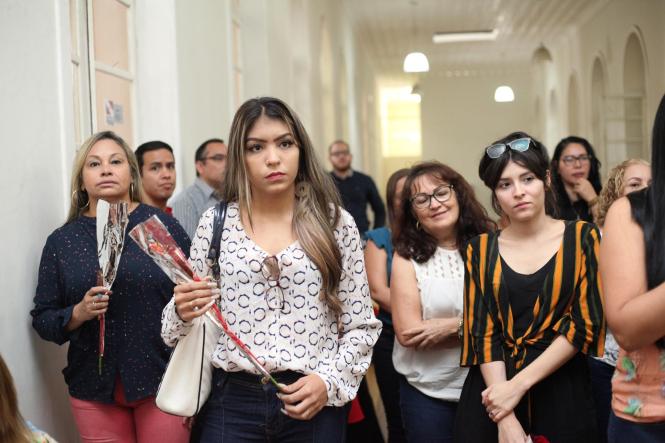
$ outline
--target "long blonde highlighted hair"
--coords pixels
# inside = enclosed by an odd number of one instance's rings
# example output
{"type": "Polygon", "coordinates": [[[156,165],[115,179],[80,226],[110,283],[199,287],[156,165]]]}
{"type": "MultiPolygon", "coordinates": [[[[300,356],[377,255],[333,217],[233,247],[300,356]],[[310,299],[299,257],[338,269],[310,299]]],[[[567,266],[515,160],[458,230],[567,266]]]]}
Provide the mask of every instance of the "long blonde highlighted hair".
{"type": "Polygon", "coordinates": [[[29,443],[31,440],[31,435],[24,420],[19,412],[18,405],[17,395],[13,379],[10,372],[1,355],[0,356],[0,442],[23,443],[29,443]]]}
{"type": "Polygon", "coordinates": [[[596,207],[594,220],[597,225],[601,227],[603,226],[608,211],[613,202],[622,197],[625,181],[624,175],[627,168],[632,165],[639,164],[650,166],[650,163],[641,159],[628,159],[614,167],[609,173],[608,178],[599,195],[598,202],[596,207]]]}
{"type": "Polygon", "coordinates": [[[140,175],[140,170],[135,155],[128,145],[122,138],[112,131],[103,131],[94,134],[87,139],[78,150],[74,159],[71,180],[71,198],[70,207],[65,224],[69,223],[76,219],[85,211],[89,204],[89,197],[83,186],[83,170],[85,165],[85,161],[92,147],[99,141],[107,139],[114,141],[119,146],[120,146],[126,155],[131,174],[130,199],[133,202],[140,202],[142,197],[142,185],[140,175]]]}
{"type": "Polygon", "coordinates": [[[237,111],[233,120],[229,137],[228,158],[225,179],[224,199],[228,202],[237,201],[241,209],[246,211],[251,223],[251,189],[245,163],[246,141],[249,132],[257,120],[262,116],[281,121],[288,127],[299,149],[299,165],[295,183],[296,201],[292,223],[293,229],[297,239],[307,255],[317,267],[322,277],[322,290],[320,295],[338,319],[341,312],[341,303],[336,295],[342,274],[341,254],[334,235],[334,230],[339,220],[341,201],[331,177],[322,167],[318,161],[311,141],[301,122],[293,110],[281,100],[269,96],[247,100],[237,111]]]}

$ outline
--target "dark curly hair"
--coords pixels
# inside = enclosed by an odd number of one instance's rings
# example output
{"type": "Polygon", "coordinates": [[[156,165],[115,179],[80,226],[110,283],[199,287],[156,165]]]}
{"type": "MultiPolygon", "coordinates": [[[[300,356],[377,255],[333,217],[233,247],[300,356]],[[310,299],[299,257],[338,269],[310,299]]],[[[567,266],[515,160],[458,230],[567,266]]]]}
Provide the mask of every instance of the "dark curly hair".
{"type": "Polygon", "coordinates": [[[492,207],[498,215],[502,215],[502,211],[496,196],[495,190],[503,172],[508,163],[512,161],[529,170],[540,180],[545,183],[545,212],[552,217],[557,217],[557,201],[551,185],[547,187],[548,179],[548,171],[550,171],[550,163],[547,151],[543,144],[525,132],[514,132],[491,144],[505,144],[521,138],[527,138],[531,139],[528,150],[522,152],[507,148],[501,156],[494,159],[484,154],[479,165],[479,177],[492,192],[492,207]]]}
{"type": "Polygon", "coordinates": [[[437,161],[429,161],[414,165],[406,179],[402,199],[402,211],[403,215],[399,220],[399,228],[394,231],[399,233],[397,237],[393,238],[393,242],[396,252],[401,256],[407,259],[412,259],[419,263],[423,263],[430,259],[434,254],[438,245],[437,239],[426,232],[417,228],[417,221],[411,206],[411,198],[415,193],[414,186],[416,179],[422,176],[429,176],[436,180],[452,185],[459,205],[459,217],[456,224],[456,241],[458,250],[463,254],[467,242],[472,238],[482,233],[495,230],[497,225],[491,220],[483,206],[477,201],[474,191],[467,181],[456,171],[450,167],[437,161]]]}

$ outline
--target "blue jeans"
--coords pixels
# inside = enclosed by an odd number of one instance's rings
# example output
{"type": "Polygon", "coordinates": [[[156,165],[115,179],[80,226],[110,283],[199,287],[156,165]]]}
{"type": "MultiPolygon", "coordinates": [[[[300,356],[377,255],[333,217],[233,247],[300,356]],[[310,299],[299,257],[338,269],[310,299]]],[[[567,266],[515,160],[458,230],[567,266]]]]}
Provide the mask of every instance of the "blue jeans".
{"type": "Polygon", "coordinates": [[[434,443],[453,443],[453,429],[458,402],[435,399],[424,394],[409,384],[405,378],[400,377],[400,404],[407,441],[415,443],[423,442],[434,443]]]}
{"type": "Polygon", "coordinates": [[[638,423],[629,421],[616,416],[613,411],[610,414],[608,429],[608,439],[609,443],[639,442],[640,443],[661,443],[665,441],[665,422],[649,423],[638,423]]]}
{"type": "MultiPolygon", "coordinates": [[[[325,407],[312,419],[305,421],[293,419],[282,413],[283,404],[276,396],[277,390],[272,384],[262,384],[259,377],[246,373],[229,373],[216,369],[213,375],[213,387],[210,397],[197,417],[196,426],[200,434],[200,442],[208,443],[239,442],[297,442],[338,443],[344,441],[346,428],[347,410],[343,407],[325,407]]],[[[279,383],[289,384],[294,382],[303,375],[290,371],[273,374],[279,383]]]]}

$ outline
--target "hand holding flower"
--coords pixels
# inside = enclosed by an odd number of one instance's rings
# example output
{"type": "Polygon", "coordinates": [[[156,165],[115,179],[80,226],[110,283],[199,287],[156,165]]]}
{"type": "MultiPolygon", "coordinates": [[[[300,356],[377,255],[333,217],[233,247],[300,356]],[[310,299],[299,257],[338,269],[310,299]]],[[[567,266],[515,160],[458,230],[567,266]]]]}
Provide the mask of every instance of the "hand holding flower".
{"type": "Polygon", "coordinates": [[[174,295],[177,315],[184,321],[190,321],[204,314],[211,308],[215,301],[220,298],[220,290],[215,283],[207,280],[199,281],[185,283],[180,283],[174,287],[174,295]]]}

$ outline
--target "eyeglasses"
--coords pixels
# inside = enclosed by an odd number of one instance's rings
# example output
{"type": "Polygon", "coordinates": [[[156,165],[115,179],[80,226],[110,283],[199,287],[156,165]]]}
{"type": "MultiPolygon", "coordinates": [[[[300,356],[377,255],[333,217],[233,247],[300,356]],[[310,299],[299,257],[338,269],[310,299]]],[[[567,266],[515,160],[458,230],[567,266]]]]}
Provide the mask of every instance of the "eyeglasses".
{"type": "Polygon", "coordinates": [[[568,166],[570,166],[579,162],[580,164],[584,164],[590,161],[593,157],[592,155],[584,154],[582,155],[576,156],[568,155],[561,158],[561,161],[568,166]]]}
{"type": "Polygon", "coordinates": [[[452,194],[453,185],[445,184],[438,187],[434,190],[432,194],[422,193],[418,193],[411,197],[410,201],[413,206],[418,209],[424,209],[430,207],[431,203],[431,199],[433,198],[440,203],[443,203],[449,200],[452,194]]]}
{"type": "Polygon", "coordinates": [[[504,153],[507,148],[520,152],[523,152],[529,149],[531,141],[531,138],[521,138],[514,140],[507,143],[502,143],[494,144],[486,148],[486,153],[491,159],[495,159],[500,157],[504,153]]]}
{"type": "Polygon", "coordinates": [[[330,156],[334,157],[345,156],[350,154],[350,151],[346,150],[347,151],[339,151],[330,153],[330,156]]]}
{"type": "Polygon", "coordinates": [[[211,160],[215,161],[216,162],[221,162],[225,160],[226,160],[227,156],[223,154],[215,154],[215,155],[204,157],[200,159],[200,161],[211,160]]]}
{"type": "Polygon", "coordinates": [[[281,271],[280,273],[279,261],[276,256],[272,255],[273,256],[268,256],[262,261],[261,270],[263,277],[268,281],[269,287],[266,293],[266,302],[271,309],[277,309],[282,310],[284,306],[284,298],[282,289],[279,283],[281,271]]]}

